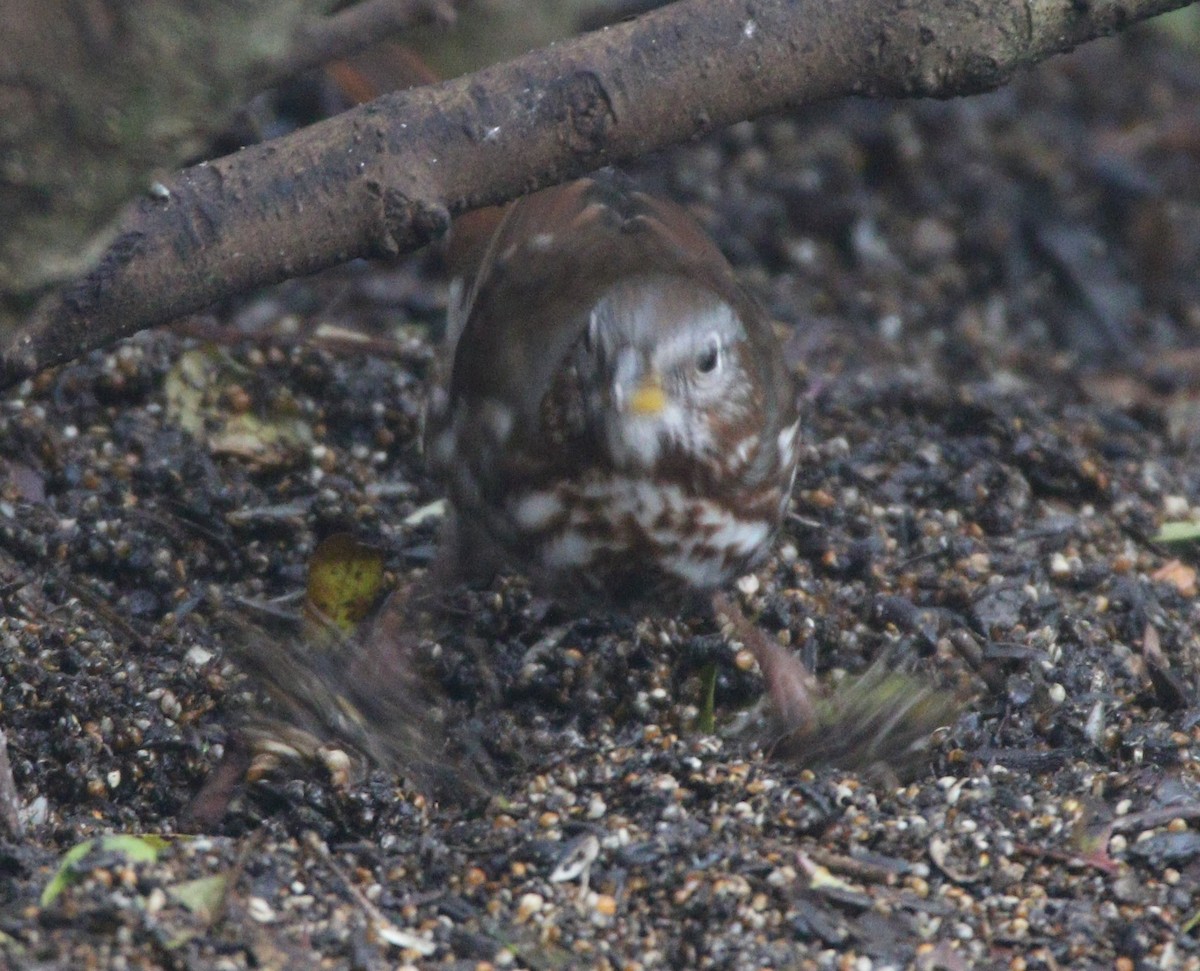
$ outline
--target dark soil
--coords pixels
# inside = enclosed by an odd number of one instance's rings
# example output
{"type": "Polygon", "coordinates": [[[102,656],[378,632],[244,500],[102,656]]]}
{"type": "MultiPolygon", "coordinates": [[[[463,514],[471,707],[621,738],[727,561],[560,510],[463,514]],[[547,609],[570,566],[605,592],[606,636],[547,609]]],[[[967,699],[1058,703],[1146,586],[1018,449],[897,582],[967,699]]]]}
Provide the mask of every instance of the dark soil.
{"type": "Polygon", "coordinates": [[[393,583],[416,577],[432,560],[439,518],[418,451],[420,409],[444,292],[434,257],[344,268],[230,305],[177,333],[148,335],[30,382],[0,405],[0,708],[24,832],[0,838],[0,965],[36,968],[933,968],[1200,968],[1200,652],[1196,545],[1155,541],[1161,524],[1200,516],[1200,58],[1144,30],[1042,66],[995,95],[941,103],[840,102],[750,124],[638,164],[635,178],[691,206],[789,333],[788,360],[807,377],[806,450],[778,556],[736,592],[761,625],[801,652],[827,687],[879,660],[968,699],[908,783],[888,771],[811,770],[768,757],[739,726],[762,687],[735,647],[696,617],[639,621],[565,615],[512,579],[458,597],[458,621],[426,645],[455,726],[478,745],[485,797],[452,801],[380,770],[347,785],[328,749],[309,766],[284,761],[236,796],[222,820],[141,863],[98,843],[51,904],[38,899],[68,849],[93,835],[174,833],[257,695],[231,659],[228,616],[295,608],[316,543],[343,531],[381,547],[393,583]],[[705,672],[715,670],[717,736],[696,730],[705,672]],[[198,877],[224,878],[209,909],[179,899],[198,877]]]}

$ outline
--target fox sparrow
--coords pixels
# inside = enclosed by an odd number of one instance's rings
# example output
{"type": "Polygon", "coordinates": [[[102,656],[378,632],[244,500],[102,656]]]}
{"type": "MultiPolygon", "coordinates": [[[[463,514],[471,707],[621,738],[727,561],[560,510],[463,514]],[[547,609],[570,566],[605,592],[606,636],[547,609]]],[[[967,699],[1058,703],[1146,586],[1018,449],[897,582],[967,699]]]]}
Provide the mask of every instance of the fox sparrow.
{"type": "Polygon", "coordinates": [[[797,462],[799,422],[795,386],[767,318],[736,284],[731,267],[683,209],[598,178],[536,193],[508,208],[458,222],[457,261],[472,268],[467,285],[455,285],[449,324],[450,368],[430,402],[425,442],[432,470],[447,482],[453,514],[436,575],[394,596],[365,633],[336,657],[251,634],[233,638],[245,665],[270,690],[285,718],[248,724],[191,808],[198,822],[218,820],[253,754],[294,751],[317,759],[329,739],[348,743],[370,760],[414,773],[431,783],[469,789],[476,776],[454,771],[441,752],[442,733],[415,662],[418,637],[408,611],[446,583],[483,578],[509,564],[567,604],[611,606],[623,610],[676,610],[703,603],[753,652],[786,731],[775,751],[807,760],[896,765],[952,711],[948,700],[921,683],[879,672],[851,691],[815,704],[808,671],[798,658],[750,622],[721,588],[765,557],[785,510],[797,462]]]}
{"type": "MultiPolygon", "coordinates": [[[[425,439],[430,467],[446,481],[454,515],[444,555],[457,575],[487,575],[505,563],[526,574],[536,586],[570,603],[601,604],[622,608],[676,608],[719,589],[763,560],[785,512],[799,450],[797,392],[768,318],[740,288],[727,261],[685,210],[604,179],[588,179],[536,193],[507,208],[485,245],[478,245],[475,278],[454,291],[448,329],[453,355],[446,382],[432,395],[425,439]]],[[[755,652],[777,705],[798,718],[806,707],[804,666],[762,633],[744,638],[755,652]]],[[[734,609],[721,598],[713,604],[722,615],[734,609]]]]}
{"type": "Polygon", "coordinates": [[[505,561],[557,595],[635,605],[717,588],[762,560],[783,515],[797,459],[797,395],[769,321],[738,287],[728,263],[683,209],[603,181],[585,180],[529,196],[507,211],[492,236],[472,284],[453,308],[449,328],[454,350],[448,384],[431,405],[427,437],[430,466],[446,480],[456,517],[458,555],[468,562],[487,550],[489,567],[505,561]]]}

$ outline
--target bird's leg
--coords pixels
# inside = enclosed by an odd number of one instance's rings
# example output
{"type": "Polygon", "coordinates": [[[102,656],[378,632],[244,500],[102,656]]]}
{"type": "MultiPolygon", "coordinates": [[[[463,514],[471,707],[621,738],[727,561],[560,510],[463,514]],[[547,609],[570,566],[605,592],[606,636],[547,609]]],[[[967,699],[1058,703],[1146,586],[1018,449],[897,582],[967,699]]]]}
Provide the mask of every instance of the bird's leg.
{"type": "Polygon", "coordinates": [[[897,779],[909,778],[928,766],[931,734],[939,727],[953,723],[962,707],[962,700],[936,687],[928,678],[890,670],[886,659],[876,661],[864,675],[846,679],[829,694],[818,697],[814,679],[801,660],[747,618],[736,602],[723,592],[712,595],[712,609],[719,619],[753,654],[760,667],[772,705],[783,722],[784,732],[770,744],[769,755],[812,767],[835,764],[845,769],[861,769],[897,779]]]}
{"type": "Polygon", "coordinates": [[[778,716],[789,730],[802,730],[812,725],[815,718],[814,696],[816,689],[814,678],[797,654],[789,651],[750,620],[738,604],[723,591],[712,594],[711,604],[715,617],[729,625],[735,638],[751,651],[761,670],[769,697],[778,716]]]}
{"type": "Polygon", "coordinates": [[[435,558],[428,571],[415,585],[410,594],[411,601],[425,603],[447,597],[463,585],[484,587],[500,573],[504,560],[494,542],[478,526],[450,511],[440,531],[435,558]]]}

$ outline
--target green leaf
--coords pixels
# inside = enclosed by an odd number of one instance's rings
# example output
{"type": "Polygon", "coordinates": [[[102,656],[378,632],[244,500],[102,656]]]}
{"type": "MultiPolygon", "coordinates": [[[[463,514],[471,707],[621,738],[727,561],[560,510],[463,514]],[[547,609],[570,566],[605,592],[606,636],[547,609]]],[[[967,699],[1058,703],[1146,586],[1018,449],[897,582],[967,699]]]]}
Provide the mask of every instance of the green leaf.
{"type": "Polygon", "coordinates": [[[88,871],[81,865],[87,856],[94,852],[98,854],[116,854],[130,863],[154,862],[161,850],[170,844],[166,839],[152,834],[141,836],[126,834],[114,834],[84,841],[68,850],[63,856],[58,869],[44,889],[40,899],[40,906],[47,907],[71,884],[88,871]]]}
{"type": "Polygon", "coordinates": [[[218,912],[224,899],[228,884],[228,877],[224,874],[220,874],[187,881],[168,888],[166,892],[169,897],[205,922],[210,922],[218,912]]]}
{"type": "Polygon", "coordinates": [[[1158,533],[1153,537],[1153,541],[1167,543],[1193,541],[1200,540],[1200,522],[1188,520],[1189,521],[1176,521],[1163,523],[1158,533]]]}

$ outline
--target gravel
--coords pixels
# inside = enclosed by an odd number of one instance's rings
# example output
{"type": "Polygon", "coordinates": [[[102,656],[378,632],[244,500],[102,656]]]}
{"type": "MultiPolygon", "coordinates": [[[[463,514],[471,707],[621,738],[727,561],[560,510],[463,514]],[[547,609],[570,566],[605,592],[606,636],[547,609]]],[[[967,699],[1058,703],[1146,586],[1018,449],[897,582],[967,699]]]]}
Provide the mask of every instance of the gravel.
{"type": "Polygon", "coordinates": [[[441,497],[423,474],[417,435],[436,319],[446,299],[434,256],[347,267],[252,296],[172,334],[154,333],[30,381],[0,402],[0,710],[19,821],[0,838],[0,965],[36,968],[923,968],[1200,968],[1200,646],[1195,544],[1155,541],[1162,523],[1200,518],[1197,408],[1200,226],[1200,60],[1144,29],[1044,65],[994,95],[942,103],[839,102],[753,123],[639,163],[634,176],[693,207],[786,331],[788,360],[806,377],[805,449],[791,513],[773,561],[735,592],[761,625],[803,654],[830,688],[880,662],[958,694],[963,711],[940,730],[911,782],[880,766],[859,773],[777,759],[753,727],[761,683],[731,643],[696,617],[649,620],[568,616],[513,578],[455,596],[451,618],[420,644],[457,741],[477,748],[480,794],[453,800],[389,772],[351,770],[326,746],[307,761],[260,761],[221,819],[198,834],[180,833],[195,794],[231,750],[243,715],[262,706],[234,660],[228,618],[294,610],[317,542],[343,531],[382,549],[391,583],[411,581],[434,556],[441,497]],[[39,899],[71,847],[97,837],[49,903],[39,899]],[[103,834],[159,834],[140,863],[103,834]],[[707,678],[715,677],[716,735],[697,731],[707,678]]]}

